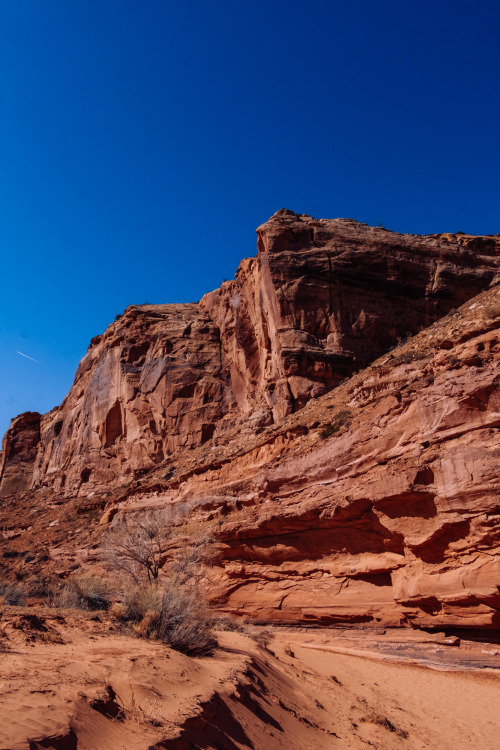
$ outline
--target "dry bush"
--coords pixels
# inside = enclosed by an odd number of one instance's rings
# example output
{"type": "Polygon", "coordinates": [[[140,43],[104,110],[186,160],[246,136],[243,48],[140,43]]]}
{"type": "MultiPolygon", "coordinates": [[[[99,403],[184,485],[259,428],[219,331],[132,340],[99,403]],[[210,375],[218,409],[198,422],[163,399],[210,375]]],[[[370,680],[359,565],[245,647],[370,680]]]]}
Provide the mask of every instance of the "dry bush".
{"type": "Polygon", "coordinates": [[[196,585],[189,587],[181,582],[177,577],[169,581],[162,594],[157,631],[158,637],[173,648],[187,654],[199,656],[211,654],[217,645],[213,636],[211,626],[212,622],[210,614],[202,599],[200,590],[196,585]]]}
{"type": "Polygon", "coordinates": [[[392,364],[396,365],[401,364],[408,364],[413,362],[424,358],[428,354],[424,348],[419,348],[421,349],[416,349],[407,351],[402,353],[397,356],[392,360],[392,364]]]}
{"type": "Polygon", "coordinates": [[[109,615],[112,620],[121,621],[126,621],[128,612],[125,604],[120,602],[113,602],[110,606],[108,610],[109,615]]]}
{"type": "Polygon", "coordinates": [[[323,440],[340,431],[341,426],[335,423],[332,423],[325,426],[320,432],[320,438],[323,440]]]}
{"type": "Polygon", "coordinates": [[[169,567],[169,575],[180,583],[186,583],[189,581],[199,581],[204,577],[205,567],[213,562],[214,556],[213,540],[209,531],[201,530],[182,540],[183,543],[174,558],[169,567]]]}
{"type": "Polygon", "coordinates": [[[173,648],[190,655],[200,656],[210,654],[217,645],[212,633],[213,619],[196,583],[188,584],[179,577],[170,579],[164,587],[154,584],[148,587],[134,587],[124,592],[124,602],[115,619],[122,619],[131,623],[135,633],[140,636],[162,641],[173,648]]]}
{"type": "Polygon", "coordinates": [[[126,574],[131,577],[136,585],[151,584],[159,581],[163,573],[186,581],[203,577],[203,569],[213,558],[213,550],[212,537],[203,531],[191,532],[189,536],[181,537],[176,530],[177,523],[188,511],[192,504],[182,503],[172,509],[151,510],[135,513],[120,519],[114,528],[106,535],[102,548],[103,561],[108,568],[119,574],[126,574]],[[166,571],[162,571],[169,557],[170,560],[166,571]]]}
{"type": "Polygon", "coordinates": [[[89,575],[83,575],[69,580],[69,584],[74,590],[83,608],[92,609],[107,609],[109,605],[110,594],[107,582],[100,577],[89,575]]]}
{"type": "Polygon", "coordinates": [[[257,644],[257,645],[266,650],[269,650],[269,645],[274,636],[274,635],[271,629],[266,627],[267,628],[260,628],[256,630],[251,634],[253,638],[257,644]]]}
{"type": "Polygon", "coordinates": [[[183,537],[174,537],[175,523],[186,506],[179,506],[174,513],[165,510],[144,512],[122,520],[107,536],[103,549],[107,566],[118,573],[125,573],[135,584],[123,590],[123,608],[114,613],[115,619],[128,621],[137,635],[159,640],[184,653],[199,656],[211,653],[217,644],[212,634],[212,618],[201,594],[200,581],[204,575],[204,568],[213,558],[213,547],[211,537],[202,532],[183,537]]]}
{"type": "Polygon", "coordinates": [[[31,597],[44,598],[48,596],[50,587],[50,580],[47,576],[39,575],[32,575],[31,577],[27,578],[24,584],[26,588],[26,596],[31,597]]]}
{"type": "Polygon", "coordinates": [[[166,545],[172,534],[171,517],[167,511],[147,511],[141,514],[137,513],[131,518],[122,518],[115,528],[110,531],[105,540],[103,547],[103,557],[105,562],[110,569],[130,575],[138,586],[146,578],[149,583],[157,581],[161,569],[162,555],[166,545]]]}
{"type": "Polygon", "coordinates": [[[22,606],[25,601],[25,593],[23,587],[17,584],[8,583],[4,581],[0,581],[0,595],[4,605],[15,606],[22,606]]]}
{"type": "Polygon", "coordinates": [[[404,739],[408,738],[409,734],[407,731],[400,728],[393,724],[389,718],[379,714],[374,713],[366,717],[361,718],[361,722],[365,723],[365,722],[374,724],[382,727],[404,739]]]}
{"type": "Polygon", "coordinates": [[[247,626],[245,622],[240,619],[226,615],[221,615],[212,617],[212,627],[217,630],[228,632],[240,632],[242,633],[247,632],[247,626]]]}
{"type": "Polygon", "coordinates": [[[50,587],[49,596],[49,602],[51,606],[62,608],[73,608],[94,610],[101,609],[107,609],[109,605],[110,595],[109,589],[107,584],[102,578],[86,574],[71,579],[57,586],[50,587]]]}
{"type": "Polygon", "coordinates": [[[159,589],[155,584],[148,586],[133,586],[124,590],[124,599],[123,603],[126,609],[125,619],[132,621],[138,621],[144,617],[148,612],[157,611],[159,607],[160,595],[159,589]]]}

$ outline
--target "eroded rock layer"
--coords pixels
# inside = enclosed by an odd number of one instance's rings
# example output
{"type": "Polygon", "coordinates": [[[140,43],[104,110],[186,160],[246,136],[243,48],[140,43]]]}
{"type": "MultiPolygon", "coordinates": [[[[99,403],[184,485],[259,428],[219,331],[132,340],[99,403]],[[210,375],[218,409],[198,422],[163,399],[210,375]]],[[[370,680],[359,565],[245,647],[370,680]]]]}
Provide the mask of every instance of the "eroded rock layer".
{"type": "MultiPolygon", "coordinates": [[[[196,304],[130,307],[102,336],[95,337],[79,367],[73,387],[62,405],[41,419],[39,444],[33,464],[31,488],[44,487],[69,495],[135,479],[181,449],[191,449],[208,441],[216,445],[252,435],[304,406],[312,398],[323,395],[407,335],[418,331],[487,287],[498,272],[499,237],[429,236],[401,235],[348,220],[317,220],[282,209],[258,229],[258,257],[242,261],[234,281],[227,282],[196,304]]],[[[10,435],[15,435],[24,424],[14,423],[10,435]]],[[[0,492],[8,495],[10,485],[2,485],[0,492]]]]}
{"type": "MultiPolygon", "coordinates": [[[[126,512],[180,505],[190,510],[185,525],[200,524],[216,539],[217,557],[210,576],[210,595],[222,609],[262,620],[463,627],[500,627],[499,485],[500,449],[500,406],[498,237],[399,235],[348,220],[319,221],[282,210],[258,230],[258,257],[242,261],[235,280],[204,297],[199,304],[132,307],[101,336],[93,340],[64,404],[44,417],[21,415],[4,438],[2,486],[4,512],[15,496],[36,504],[32,525],[18,530],[3,512],[4,533],[24,544],[44,531],[43,503],[51,508],[50,525],[68,522],[86,506],[104,509],[99,534],[126,512]]],[[[95,544],[82,531],[80,544],[59,539],[54,555],[59,573],[99,562],[95,544]]]]}

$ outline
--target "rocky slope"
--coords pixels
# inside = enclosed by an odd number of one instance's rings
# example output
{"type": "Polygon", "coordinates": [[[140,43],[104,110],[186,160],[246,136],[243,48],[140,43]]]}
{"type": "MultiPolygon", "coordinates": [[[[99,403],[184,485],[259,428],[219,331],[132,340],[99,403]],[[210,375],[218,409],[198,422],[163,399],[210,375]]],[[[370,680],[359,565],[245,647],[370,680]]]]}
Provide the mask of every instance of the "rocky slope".
{"type": "Polygon", "coordinates": [[[4,438],[1,489],[3,535],[25,550],[45,533],[54,565],[61,575],[79,565],[98,563],[98,547],[78,517],[88,509],[103,509],[101,529],[124,513],[179,504],[191,508],[185,524],[201,523],[216,536],[218,557],[211,574],[211,596],[223,609],[265,620],[495,628],[500,626],[498,469],[500,464],[499,328],[500,324],[499,237],[400,235],[347,220],[319,220],[281,210],[258,230],[258,257],[243,261],[234,280],[204,297],[199,304],[132,307],[101,336],[94,339],[62,406],[38,420],[36,415],[21,415],[4,438]]]}

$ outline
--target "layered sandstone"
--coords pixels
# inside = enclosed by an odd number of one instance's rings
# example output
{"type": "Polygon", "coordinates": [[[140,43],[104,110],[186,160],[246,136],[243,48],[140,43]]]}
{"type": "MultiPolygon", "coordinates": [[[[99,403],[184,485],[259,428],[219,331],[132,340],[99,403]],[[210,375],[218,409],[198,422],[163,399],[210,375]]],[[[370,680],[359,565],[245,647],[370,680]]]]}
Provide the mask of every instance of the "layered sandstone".
{"type": "MultiPolygon", "coordinates": [[[[41,419],[39,448],[29,456],[33,469],[30,486],[70,496],[128,483],[184,450],[205,444],[224,445],[255,434],[303,407],[311,399],[323,395],[407,335],[418,331],[487,287],[498,272],[499,237],[429,236],[401,235],[346,219],[318,220],[282,209],[258,229],[258,256],[242,261],[234,281],[227,282],[196,304],[131,306],[103,335],[95,337],[79,367],[74,384],[62,405],[41,419]]],[[[16,441],[17,430],[25,427],[14,422],[7,439],[16,441]]],[[[13,484],[2,482],[0,494],[10,494],[13,484]]]]}
{"type": "MultiPolygon", "coordinates": [[[[236,277],[195,304],[132,307],[101,336],[94,339],[63,405],[41,419],[40,438],[23,421],[12,426],[5,440],[21,446],[24,501],[38,503],[31,526],[17,538],[21,545],[62,521],[54,560],[60,575],[78,565],[99,563],[95,540],[79,528],[81,543],[64,544],[63,524],[87,507],[104,508],[101,530],[125,513],[180,504],[190,509],[185,525],[200,524],[217,539],[217,559],[210,575],[210,594],[221,609],[263,620],[491,628],[500,627],[499,485],[500,371],[500,286],[484,291],[498,280],[499,238],[446,235],[423,237],[396,234],[347,220],[319,221],[282,210],[258,230],[258,257],[242,261],[236,277]],[[40,497],[50,501],[50,515],[40,514],[40,497]]],[[[15,451],[3,452],[4,477],[15,476],[15,451]]],[[[1,485],[5,508],[16,487],[4,478],[1,485]]]]}
{"type": "Polygon", "coordinates": [[[349,623],[464,628],[500,628],[500,485],[498,472],[500,465],[500,288],[494,288],[375,362],[369,368],[234,451],[204,451],[203,446],[178,464],[172,477],[165,483],[130,491],[127,497],[112,505],[118,514],[179,504],[190,506],[189,522],[201,523],[217,537],[219,560],[212,572],[212,593],[219,606],[233,613],[277,622],[349,623]]]}
{"type": "Polygon", "coordinates": [[[0,485],[2,493],[6,495],[14,495],[29,490],[32,483],[33,467],[39,447],[40,439],[40,425],[41,415],[36,412],[26,412],[13,419],[9,429],[3,439],[0,457],[0,485]]]}

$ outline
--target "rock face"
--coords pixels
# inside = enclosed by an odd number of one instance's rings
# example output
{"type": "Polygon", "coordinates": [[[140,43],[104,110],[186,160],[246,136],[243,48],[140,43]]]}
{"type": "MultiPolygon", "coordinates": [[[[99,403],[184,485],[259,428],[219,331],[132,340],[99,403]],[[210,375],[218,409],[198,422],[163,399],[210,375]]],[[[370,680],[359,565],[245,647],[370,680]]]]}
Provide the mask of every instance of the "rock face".
{"type": "MultiPolygon", "coordinates": [[[[499,362],[500,286],[484,291],[498,280],[500,237],[400,235],[347,220],[317,220],[282,209],[258,230],[258,256],[242,262],[235,278],[195,304],[130,307],[105,333],[93,340],[62,406],[46,415],[20,415],[4,438],[0,492],[5,509],[21,493],[28,503],[47,496],[70,509],[102,497],[104,527],[114,517],[143,508],[190,504],[190,519],[204,524],[217,540],[218,560],[211,573],[211,597],[225,610],[266,620],[464,627],[500,627],[499,561],[500,371],[499,362]]],[[[72,541],[64,553],[68,571],[83,557],[72,541]]],[[[43,517],[38,515],[20,539],[41,533],[43,517]]]]}
{"type": "Polygon", "coordinates": [[[217,471],[189,478],[180,495],[228,497],[249,506],[224,518],[219,534],[223,544],[224,574],[220,581],[220,601],[231,611],[270,620],[365,623],[391,625],[411,624],[426,627],[500,627],[500,293],[496,290],[493,307],[489,295],[470,312],[468,321],[457,315],[431,334],[424,332],[400,353],[384,359],[287,421],[287,427],[268,444],[236,458],[217,471]],[[480,318],[491,305],[498,316],[494,322],[480,318]]]}
{"type": "Polygon", "coordinates": [[[36,412],[26,412],[13,419],[9,429],[3,439],[0,461],[0,485],[2,493],[6,495],[12,495],[29,490],[32,482],[33,468],[40,442],[40,423],[41,415],[36,412]]]}
{"type": "MultiPolygon", "coordinates": [[[[61,407],[42,418],[40,442],[33,468],[32,488],[46,487],[69,496],[133,480],[182,449],[190,449],[209,441],[216,445],[250,436],[303,407],[310,399],[323,395],[407,335],[427,325],[487,287],[498,271],[499,238],[444,235],[425,237],[398,234],[345,219],[318,220],[282,209],[258,229],[258,257],[242,261],[234,281],[227,282],[196,304],[130,307],[102,336],[95,337],[79,367],[73,387],[61,407]]],[[[2,495],[10,493],[10,485],[0,485],[2,495]]],[[[18,427],[15,423],[8,434],[14,436],[18,427]]]]}

